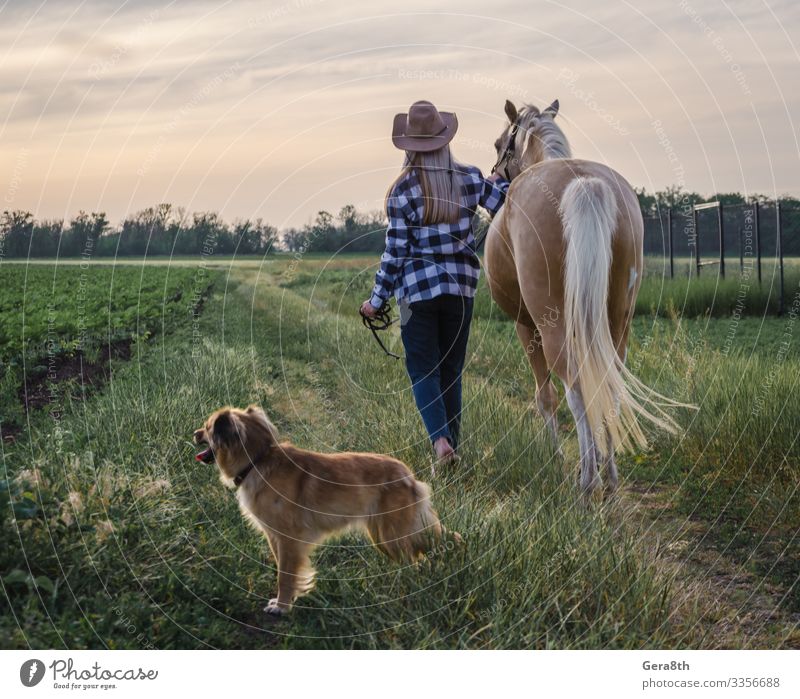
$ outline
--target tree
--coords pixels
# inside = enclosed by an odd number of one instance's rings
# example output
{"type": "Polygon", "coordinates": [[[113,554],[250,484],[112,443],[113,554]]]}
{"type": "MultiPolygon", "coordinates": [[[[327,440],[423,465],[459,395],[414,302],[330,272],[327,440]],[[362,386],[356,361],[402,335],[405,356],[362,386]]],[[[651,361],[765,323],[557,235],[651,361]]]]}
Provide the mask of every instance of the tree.
{"type": "Polygon", "coordinates": [[[351,204],[348,204],[342,207],[338,215],[338,219],[342,224],[346,233],[353,233],[358,228],[360,220],[360,216],[355,207],[351,204]]]}
{"type": "Polygon", "coordinates": [[[33,236],[30,253],[32,257],[53,257],[57,255],[59,247],[59,241],[63,234],[64,225],[62,220],[45,220],[34,223],[33,236]]]}
{"type": "Polygon", "coordinates": [[[688,210],[696,204],[703,203],[705,200],[702,195],[695,192],[686,192],[681,185],[670,185],[664,190],[655,193],[657,211],[665,213],[666,209],[670,208],[674,210],[688,210]]]}
{"type": "Polygon", "coordinates": [[[283,233],[283,243],[287,250],[291,252],[305,252],[308,248],[308,237],[306,229],[302,229],[290,228],[283,233]]]}
{"type": "Polygon", "coordinates": [[[216,212],[202,212],[193,214],[191,224],[180,229],[178,238],[175,245],[175,253],[180,254],[199,255],[222,254],[232,253],[234,249],[233,239],[227,225],[216,212]]]}
{"type": "Polygon", "coordinates": [[[641,189],[633,188],[639,201],[639,206],[644,216],[652,216],[656,215],[656,197],[653,195],[647,194],[646,190],[643,186],[641,189]]]}
{"type": "Polygon", "coordinates": [[[105,214],[101,212],[95,212],[88,214],[82,209],[77,216],[71,220],[69,226],[62,234],[58,254],[62,257],[75,257],[85,254],[95,255],[95,249],[100,238],[109,229],[109,224],[105,214]]]}
{"type": "Polygon", "coordinates": [[[240,255],[249,254],[266,254],[274,250],[279,240],[279,235],[276,228],[265,223],[259,218],[254,221],[248,219],[234,223],[232,235],[235,245],[236,253],[240,255]]]}
{"type": "Polygon", "coordinates": [[[643,215],[647,217],[653,217],[665,214],[667,209],[672,209],[675,214],[684,214],[696,204],[703,203],[705,200],[703,196],[696,192],[688,192],[679,185],[670,185],[664,190],[658,191],[649,195],[644,187],[640,189],[634,188],[643,215]]]}
{"type": "Polygon", "coordinates": [[[708,201],[718,201],[722,202],[724,208],[726,206],[742,205],[746,203],[745,197],[738,192],[736,193],[718,193],[708,198],[708,201]]]}
{"type": "Polygon", "coordinates": [[[18,210],[10,211],[4,211],[0,226],[0,234],[5,255],[9,257],[28,257],[34,225],[33,213],[18,210]]]}

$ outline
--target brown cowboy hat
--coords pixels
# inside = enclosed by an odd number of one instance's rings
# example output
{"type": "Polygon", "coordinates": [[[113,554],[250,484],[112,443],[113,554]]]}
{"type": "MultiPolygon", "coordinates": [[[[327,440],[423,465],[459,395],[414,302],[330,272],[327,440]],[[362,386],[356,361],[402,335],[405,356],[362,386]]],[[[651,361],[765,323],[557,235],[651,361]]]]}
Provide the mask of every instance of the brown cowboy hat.
{"type": "Polygon", "coordinates": [[[407,114],[403,113],[397,114],[394,119],[392,135],[393,144],[399,149],[418,152],[428,152],[437,150],[448,144],[454,136],[458,127],[458,121],[455,113],[439,112],[431,102],[424,100],[420,100],[411,105],[407,114]]]}

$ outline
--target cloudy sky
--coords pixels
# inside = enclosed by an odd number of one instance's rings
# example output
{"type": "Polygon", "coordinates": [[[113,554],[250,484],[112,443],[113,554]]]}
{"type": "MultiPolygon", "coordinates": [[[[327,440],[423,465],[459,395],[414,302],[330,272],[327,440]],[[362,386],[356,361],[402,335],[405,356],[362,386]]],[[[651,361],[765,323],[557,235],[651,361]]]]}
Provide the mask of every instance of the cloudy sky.
{"type": "Polygon", "coordinates": [[[799,116],[800,4],[795,0],[565,0],[461,0],[443,3],[313,0],[139,2],[0,0],[0,136],[2,209],[24,208],[42,217],[69,217],[81,209],[107,211],[113,223],[133,211],[165,200],[195,210],[218,210],[227,218],[261,216],[278,227],[304,223],[320,209],[335,211],[348,202],[362,209],[376,209],[402,158],[389,139],[392,117],[417,99],[427,99],[459,115],[460,129],[453,146],[457,158],[489,170],[495,158],[491,145],[504,125],[504,99],[544,106],[558,96],[561,106],[560,119],[578,157],[603,161],[623,173],[634,185],[655,189],[679,182],[699,192],[728,191],[800,194],[799,116]]]}

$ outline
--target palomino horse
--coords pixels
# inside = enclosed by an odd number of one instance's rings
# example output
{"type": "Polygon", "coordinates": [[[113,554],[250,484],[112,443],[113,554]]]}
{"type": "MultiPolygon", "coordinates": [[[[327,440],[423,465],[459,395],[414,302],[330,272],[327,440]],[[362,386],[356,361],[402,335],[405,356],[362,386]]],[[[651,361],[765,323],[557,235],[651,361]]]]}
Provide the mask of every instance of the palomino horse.
{"type": "Polygon", "coordinates": [[[674,433],[676,425],[662,408],[679,405],[644,386],[625,366],[629,328],[642,276],[643,254],[643,221],[635,192],[623,177],[603,164],[572,158],[568,141],[554,120],[558,110],[558,100],[541,112],[530,104],[518,110],[509,100],[504,107],[510,122],[495,144],[499,156],[495,168],[512,181],[505,206],[494,219],[487,236],[485,256],[486,274],[493,299],[516,323],[516,330],[536,377],[538,407],[558,448],[556,408],[559,400],[550,376],[552,371],[564,382],[567,402],[576,422],[580,455],[580,485],[587,496],[601,484],[597,463],[603,464],[609,491],[619,483],[614,455],[619,448],[645,447],[646,441],[639,417],[674,433]]]}

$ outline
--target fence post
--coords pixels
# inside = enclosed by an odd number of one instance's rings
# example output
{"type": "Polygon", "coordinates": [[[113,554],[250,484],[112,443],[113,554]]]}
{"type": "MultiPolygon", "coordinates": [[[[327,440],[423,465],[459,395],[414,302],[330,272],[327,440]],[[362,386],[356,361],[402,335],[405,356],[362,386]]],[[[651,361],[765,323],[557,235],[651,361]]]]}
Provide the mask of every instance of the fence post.
{"type": "Polygon", "coordinates": [[[695,255],[696,277],[699,277],[700,271],[700,233],[698,225],[697,209],[693,206],[693,210],[692,214],[693,218],[694,233],[695,239],[694,243],[695,245],[695,255]]]}
{"type": "Polygon", "coordinates": [[[743,275],[744,267],[744,254],[743,249],[744,243],[743,228],[740,226],[738,230],[739,238],[740,275],[743,275]]]}
{"type": "Polygon", "coordinates": [[[724,232],[723,205],[721,200],[718,204],[718,225],[719,247],[719,259],[720,275],[723,280],[725,277],[725,247],[724,232]]]}
{"type": "Polygon", "coordinates": [[[776,240],[779,269],[779,297],[778,316],[783,315],[784,309],[784,270],[783,249],[780,200],[776,200],[776,240]]]}
{"type": "Polygon", "coordinates": [[[757,262],[757,275],[759,286],[762,280],[761,257],[761,242],[759,216],[759,205],[758,201],[755,201],[753,210],[754,220],[754,229],[756,250],[757,262]]]}
{"type": "Polygon", "coordinates": [[[667,210],[667,218],[668,240],[670,278],[674,279],[674,262],[673,239],[672,216],[672,209],[670,206],[667,210]]]}

